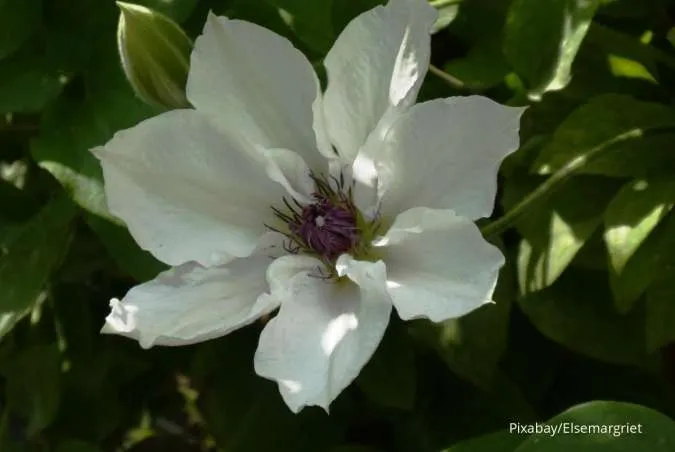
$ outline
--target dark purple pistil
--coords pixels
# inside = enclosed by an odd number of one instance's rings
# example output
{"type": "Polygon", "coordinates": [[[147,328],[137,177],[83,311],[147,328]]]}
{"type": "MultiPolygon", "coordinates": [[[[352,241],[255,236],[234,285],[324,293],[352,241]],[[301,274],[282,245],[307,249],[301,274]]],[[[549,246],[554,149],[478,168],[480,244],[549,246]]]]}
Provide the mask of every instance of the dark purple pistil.
{"type": "Polygon", "coordinates": [[[301,239],[306,246],[321,256],[330,260],[336,259],[339,255],[352,249],[358,239],[358,230],[356,224],[356,215],[352,207],[344,202],[333,203],[328,198],[315,194],[316,202],[303,207],[302,211],[289,225],[290,231],[301,239]]]}

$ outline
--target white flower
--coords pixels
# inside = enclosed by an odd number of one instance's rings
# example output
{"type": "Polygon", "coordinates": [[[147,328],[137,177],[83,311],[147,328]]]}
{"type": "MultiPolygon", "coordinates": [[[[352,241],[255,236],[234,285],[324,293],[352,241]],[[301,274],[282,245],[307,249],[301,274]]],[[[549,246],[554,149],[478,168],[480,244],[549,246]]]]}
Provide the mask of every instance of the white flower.
{"type": "Polygon", "coordinates": [[[347,26],[325,59],[329,85],[323,95],[311,64],[285,39],[258,25],[211,15],[192,55],[186,94],[194,109],[169,111],[119,133],[95,153],[102,162],[109,210],[125,221],[138,244],[172,268],[151,281],[132,288],[122,301],[114,300],[103,331],[136,338],[141,346],[190,344],[224,335],[280,308],[262,332],[254,361],[257,374],[277,381],[284,400],[295,413],[308,404],[327,407],[358,374],[380,343],[393,306],[402,319],[428,318],[436,322],[464,315],[490,301],[504,256],[483,239],[473,220],[491,215],[496,191],[496,176],[502,159],[518,147],[518,124],[522,109],[504,107],[480,96],[456,97],[413,105],[429,63],[430,35],[436,12],[423,0],[395,0],[360,15],[347,26]]]}

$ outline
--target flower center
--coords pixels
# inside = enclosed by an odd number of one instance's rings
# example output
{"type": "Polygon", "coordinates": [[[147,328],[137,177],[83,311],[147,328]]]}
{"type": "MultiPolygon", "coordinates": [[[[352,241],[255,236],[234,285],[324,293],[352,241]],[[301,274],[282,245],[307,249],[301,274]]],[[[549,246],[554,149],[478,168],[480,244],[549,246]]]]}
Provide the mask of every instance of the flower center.
{"type": "Polygon", "coordinates": [[[367,258],[369,244],[378,228],[379,222],[366,220],[353,203],[351,190],[345,189],[343,180],[332,179],[330,181],[324,177],[312,176],[315,183],[315,191],[312,196],[313,203],[303,205],[294,200],[290,201],[284,198],[285,209],[272,208],[277,218],[283,223],[283,227],[277,228],[268,225],[268,228],[286,236],[285,250],[294,254],[302,253],[317,256],[328,268],[330,273],[335,262],[341,254],[348,253],[356,257],[367,258]]]}
{"type": "Polygon", "coordinates": [[[341,254],[350,250],[357,244],[359,236],[356,220],[356,213],[353,207],[346,203],[340,202],[336,203],[316,192],[314,196],[316,201],[312,204],[305,206],[298,217],[288,223],[289,230],[300,238],[303,243],[317,254],[329,260],[336,259],[341,254]]]}

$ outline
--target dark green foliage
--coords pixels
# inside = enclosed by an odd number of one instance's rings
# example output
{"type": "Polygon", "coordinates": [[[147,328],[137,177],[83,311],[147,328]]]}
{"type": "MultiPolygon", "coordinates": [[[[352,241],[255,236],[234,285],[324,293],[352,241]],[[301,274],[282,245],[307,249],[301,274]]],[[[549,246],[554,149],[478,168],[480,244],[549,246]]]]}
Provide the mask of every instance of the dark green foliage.
{"type": "MultiPolygon", "coordinates": [[[[394,318],[376,354],[353,384],[331,405],[330,415],[314,407],[293,415],[284,403],[275,384],[257,376],[252,367],[261,321],[220,339],[188,347],[142,350],[133,341],[99,334],[110,299],[153,277],[165,267],[136,245],[126,228],[106,209],[100,165],[89,149],[105,143],[115,133],[159,112],[136,99],[121,70],[114,42],[118,11],[112,0],[0,0],[0,452],[191,452],[219,450],[225,452],[496,452],[635,451],[672,452],[675,446],[675,324],[675,48],[673,44],[675,3],[668,0],[432,0],[444,13],[432,40],[432,63],[450,77],[428,74],[421,99],[478,93],[509,105],[530,105],[521,125],[521,148],[502,165],[495,218],[502,216],[559,170],[596,147],[632,131],[638,132],[580,169],[539,202],[529,205],[511,227],[493,238],[507,257],[494,301],[462,319],[435,324],[420,319],[406,324],[394,318]],[[549,425],[641,425],[643,434],[544,435],[509,432],[510,423],[549,425]]],[[[258,23],[287,37],[318,67],[338,34],[355,15],[384,2],[373,0],[137,0],[179,22],[191,38],[198,36],[209,11],[258,23]]]]}

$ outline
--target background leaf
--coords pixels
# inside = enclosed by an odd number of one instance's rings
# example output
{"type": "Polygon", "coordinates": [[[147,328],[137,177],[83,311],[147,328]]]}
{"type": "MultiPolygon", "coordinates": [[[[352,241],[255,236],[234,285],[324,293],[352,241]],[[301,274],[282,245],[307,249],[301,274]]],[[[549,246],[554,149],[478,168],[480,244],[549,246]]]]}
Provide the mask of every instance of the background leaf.
{"type": "Polygon", "coordinates": [[[527,81],[529,88],[528,95],[538,101],[545,92],[560,90],[568,84],[571,78],[570,71],[575,56],[585,36],[593,16],[599,4],[599,0],[552,0],[544,4],[536,0],[515,0],[509,10],[505,33],[504,46],[507,58],[516,71],[527,81]]]}
{"type": "MultiPolygon", "coordinates": [[[[581,167],[491,239],[507,258],[491,303],[461,318],[435,324],[421,319],[405,323],[394,314],[382,345],[354,382],[331,404],[329,412],[311,406],[294,415],[285,404],[276,383],[255,375],[253,359],[265,318],[224,337],[189,346],[141,349],[134,340],[99,333],[109,311],[109,302],[167,267],[140,248],[121,221],[107,210],[100,166],[89,150],[106,143],[115,133],[160,113],[138,100],[124,78],[115,44],[119,10],[112,0],[0,0],[0,452],[174,452],[259,451],[402,452],[552,450],[670,451],[675,402],[675,352],[673,286],[675,239],[672,182],[675,172],[675,132],[646,133],[608,149],[602,157],[581,167]],[[548,419],[590,423],[645,423],[646,434],[618,439],[585,435],[531,436],[508,433],[510,422],[534,423],[548,419]]],[[[417,101],[480,94],[501,104],[527,107],[520,124],[520,148],[500,165],[493,219],[479,219],[481,227],[506,214],[553,173],[603,143],[635,129],[675,127],[675,48],[672,44],[673,0],[428,0],[441,14],[431,37],[431,62],[438,70],[427,73],[417,101]]],[[[181,25],[192,40],[200,36],[209,12],[251,22],[280,34],[306,55],[326,87],[322,59],[350,20],[387,0],[139,0],[139,4],[158,9],[181,25]]],[[[453,180],[434,180],[441,190],[455,190],[453,180]]],[[[490,132],[490,123],[474,133],[490,132]]]]}
{"type": "Polygon", "coordinates": [[[600,447],[604,451],[619,452],[641,450],[648,450],[656,452],[665,452],[671,450],[675,444],[675,423],[666,416],[648,408],[636,405],[623,403],[598,401],[576,406],[548,421],[548,425],[558,425],[565,422],[574,423],[578,425],[588,425],[623,426],[627,425],[640,426],[644,433],[604,434],[562,434],[551,437],[550,435],[533,435],[517,448],[514,452],[560,452],[572,450],[584,452],[598,451],[600,447]]]}
{"type": "MultiPolygon", "coordinates": [[[[594,98],[571,114],[557,129],[548,145],[543,149],[534,164],[533,170],[540,174],[549,174],[598,145],[631,129],[660,126],[675,125],[675,110],[662,104],[642,102],[631,97],[609,94],[594,98]]],[[[584,172],[612,176],[641,175],[647,172],[670,169],[675,161],[675,154],[665,151],[670,147],[662,145],[672,142],[673,136],[668,133],[641,142],[621,144],[616,146],[612,155],[598,160],[584,168],[584,172]]]]}
{"type": "Polygon", "coordinates": [[[569,271],[550,287],[519,299],[520,306],[532,322],[544,335],[575,351],[599,360],[622,364],[644,364],[648,358],[644,339],[645,335],[644,318],[639,315],[628,317],[615,313],[609,289],[603,282],[603,275],[589,271],[569,271]],[[575,287],[583,287],[583,291],[578,291],[575,287]]]}
{"type": "Polygon", "coordinates": [[[0,301],[0,338],[9,332],[19,320],[29,313],[34,306],[44,301],[44,295],[41,295],[48,278],[60,261],[66,251],[70,238],[70,227],[76,211],[68,199],[61,198],[53,201],[41,210],[39,214],[11,235],[0,255],[0,286],[2,290],[0,301]]]}
{"type": "Polygon", "coordinates": [[[56,414],[60,398],[60,378],[61,366],[59,352],[55,344],[46,346],[37,346],[23,350],[9,362],[3,363],[1,370],[7,381],[8,392],[10,396],[8,401],[10,408],[28,419],[27,436],[33,436],[51,423],[56,414]]]}
{"type": "Polygon", "coordinates": [[[0,60],[4,58],[19,48],[22,43],[34,32],[40,22],[42,0],[0,0],[0,6],[0,35],[0,60]]]}

